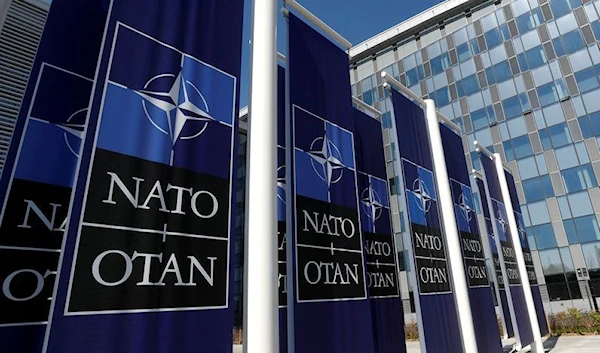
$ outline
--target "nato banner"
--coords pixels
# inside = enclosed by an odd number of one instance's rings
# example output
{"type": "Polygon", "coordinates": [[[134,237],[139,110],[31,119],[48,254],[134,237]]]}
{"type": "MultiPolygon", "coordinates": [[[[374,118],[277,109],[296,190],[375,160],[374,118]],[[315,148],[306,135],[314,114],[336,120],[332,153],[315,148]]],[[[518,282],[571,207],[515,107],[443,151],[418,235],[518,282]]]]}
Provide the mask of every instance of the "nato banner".
{"type": "Polygon", "coordinates": [[[533,298],[537,317],[538,319],[540,331],[542,337],[548,334],[549,332],[542,300],[533,261],[528,239],[525,229],[525,224],[517,194],[516,187],[512,174],[505,170],[505,174],[513,208],[523,254],[533,298]]]}
{"type": "Polygon", "coordinates": [[[134,352],[231,352],[233,311],[230,303],[232,238],[234,162],[237,143],[237,90],[241,55],[242,1],[172,1],[112,0],[110,6],[89,116],[88,127],[75,186],[73,203],[60,262],[58,280],[43,351],[60,353],[79,352],[93,353],[125,351],[134,352]]]}
{"type": "Polygon", "coordinates": [[[522,346],[529,345],[533,340],[533,334],[527,313],[527,309],[521,280],[516,260],[514,248],[506,211],[502,196],[497,172],[494,161],[486,155],[480,154],[480,158],[488,193],[487,197],[489,204],[488,206],[492,223],[496,233],[495,241],[499,252],[500,264],[504,267],[503,271],[506,275],[505,282],[508,286],[510,297],[509,301],[512,305],[517,337],[522,346]]]}
{"type": "Polygon", "coordinates": [[[102,1],[75,2],[64,0],[55,0],[52,4],[23,99],[0,183],[0,198],[2,205],[0,220],[0,337],[2,351],[25,353],[41,351],[52,295],[77,161],[87,113],[95,70],[108,6],[102,1]]]}
{"type": "Polygon", "coordinates": [[[514,337],[514,331],[512,323],[512,318],[506,292],[498,250],[496,243],[491,217],[489,212],[488,199],[486,195],[486,191],[484,181],[478,177],[476,177],[476,181],[478,188],[484,217],[485,227],[487,234],[487,239],[491,253],[489,256],[493,262],[495,280],[498,305],[501,311],[502,318],[507,337],[514,337]]]}
{"type": "Polygon", "coordinates": [[[446,240],[441,228],[433,170],[433,165],[424,110],[396,91],[392,90],[392,96],[399,155],[404,183],[406,208],[408,212],[408,218],[414,268],[411,274],[415,276],[417,286],[415,298],[418,318],[422,323],[422,346],[428,352],[462,352],[461,334],[450,275],[446,249],[446,240]]]}
{"type": "Polygon", "coordinates": [[[358,180],[358,188],[360,203],[360,222],[362,230],[364,243],[364,253],[366,265],[368,296],[371,307],[372,323],[375,347],[375,353],[399,353],[406,352],[406,348],[404,328],[404,317],[400,296],[395,241],[391,225],[390,202],[385,164],[383,139],[381,122],[354,108],[354,142],[356,154],[356,165],[358,180]]]}
{"type": "Polygon", "coordinates": [[[455,215],[460,236],[460,240],[468,288],[477,345],[480,352],[502,352],[502,346],[500,338],[492,293],[490,285],[481,234],[478,227],[469,175],[461,137],[444,125],[440,123],[440,129],[448,175],[450,179],[451,191],[454,204],[455,215]]]}
{"type": "Polygon", "coordinates": [[[294,310],[289,322],[293,327],[296,353],[374,353],[370,306],[367,297],[362,235],[360,222],[353,121],[347,54],[295,16],[289,13],[289,47],[288,60],[292,133],[293,160],[287,162],[292,168],[294,194],[287,200],[293,203],[293,219],[294,231],[292,244],[294,251],[294,271],[295,287],[294,310]]]}
{"type": "Polygon", "coordinates": [[[287,267],[287,246],[286,229],[287,225],[286,218],[286,196],[287,192],[286,181],[286,167],[285,162],[286,158],[285,137],[285,69],[278,65],[277,76],[278,81],[277,88],[277,146],[277,219],[278,241],[278,271],[279,325],[280,353],[285,353],[287,350],[287,300],[288,290],[287,267]]]}

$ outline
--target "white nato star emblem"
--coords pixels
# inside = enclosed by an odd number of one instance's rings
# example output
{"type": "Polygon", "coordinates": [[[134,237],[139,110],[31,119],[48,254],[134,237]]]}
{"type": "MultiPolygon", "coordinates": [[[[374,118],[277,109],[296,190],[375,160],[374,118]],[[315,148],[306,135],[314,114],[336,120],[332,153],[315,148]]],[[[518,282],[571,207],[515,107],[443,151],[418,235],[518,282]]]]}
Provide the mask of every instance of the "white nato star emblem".
{"type": "Polygon", "coordinates": [[[363,205],[363,209],[367,215],[369,219],[374,221],[378,219],[381,215],[382,209],[384,207],[377,192],[370,186],[363,190],[361,194],[361,204],[363,205]]]}
{"type": "Polygon", "coordinates": [[[500,210],[498,210],[497,215],[497,222],[500,223],[501,226],[503,231],[506,231],[506,225],[507,223],[505,219],[503,218],[502,213],[500,210]]]}
{"type": "Polygon", "coordinates": [[[70,116],[65,123],[58,123],[54,125],[56,126],[64,131],[64,139],[67,146],[72,153],[77,157],[79,157],[79,146],[83,138],[83,134],[85,126],[85,124],[79,124],[74,121],[85,121],[86,116],[88,108],[84,108],[77,111],[70,116]]]}
{"type": "Polygon", "coordinates": [[[158,75],[150,79],[146,84],[143,90],[134,91],[143,98],[142,104],[147,118],[153,125],[158,130],[170,137],[173,147],[179,139],[193,139],[199,136],[206,130],[208,123],[215,120],[208,112],[209,108],[207,103],[203,96],[196,86],[192,82],[185,80],[181,72],[177,76],[170,74],[164,74],[158,75]],[[147,109],[146,102],[151,104],[165,113],[168,123],[168,130],[162,127],[154,120],[157,118],[152,116],[147,109]],[[161,80],[174,78],[174,81],[168,92],[164,92],[148,90],[152,83],[161,80]],[[185,136],[181,135],[185,125],[189,121],[204,122],[201,128],[193,134],[185,136]],[[189,98],[192,94],[201,99],[205,109],[199,107],[189,98]]]}
{"type": "Polygon", "coordinates": [[[430,210],[432,197],[427,187],[423,181],[418,178],[413,181],[413,189],[412,191],[418,200],[417,205],[422,211],[426,213],[430,210]]]}
{"type": "Polygon", "coordinates": [[[519,219],[518,224],[518,230],[520,238],[524,240],[526,236],[526,232],[523,226],[523,225],[519,219]]]}
{"type": "Polygon", "coordinates": [[[341,180],[344,166],[342,160],[341,152],[335,144],[325,135],[322,137],[316,138],[312,143],[308,153],[311,158],[311,161],[313,168],[319,177],[326,182],[329,187],[341,180]]]}
{"type": "Polygon", "coordinates": [[[463,194],[462,193],[459,197],[459,203],[458,205],[462,212],[463,217],[469,222],[472,218],[472,208],[469,206],[467,197],[463,194]]]}
{"type": "Polygon", "coordinates": [[[286,202],[285,197],[286,193],[285,166],[280,166],[277,170],[277,195],[278,199],[285,203],[286,202]]]}

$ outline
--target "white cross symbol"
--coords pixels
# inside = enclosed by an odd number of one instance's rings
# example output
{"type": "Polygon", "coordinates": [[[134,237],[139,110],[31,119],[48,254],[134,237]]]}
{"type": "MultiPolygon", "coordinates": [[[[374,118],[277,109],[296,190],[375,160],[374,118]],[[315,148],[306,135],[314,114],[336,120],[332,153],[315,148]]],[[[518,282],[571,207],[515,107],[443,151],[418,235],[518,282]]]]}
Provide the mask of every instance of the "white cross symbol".
{"type": "Polygon", "coordinates": [[[463,215],[467,221],[470,221],[472,217],[471,214],[472,210],[467,201],[468,201],[467,197],[463,194],[462,193],[459,197],[459,207],[462,211],[463,215]]]}
{"type": "Polygon", "coordinates": [[[428,212],[431,206],[430,202],[432,198],[431,197],[429,191],[424,183],[418,178],[413,181],[413,193],[420,201],[416,203],[423,212],[428,212]]]}
{"type": "Polygon", "coordinates": [[[330,247],[330,252],[333,257],[334,254],[334,245],[332,241],[330,247]]]}
{"type": "Polygon", "coordinates": [[[363,189],[362,195],[361,202],[366,210],[368,210],[367,215],[373,221],[377,219],[381,216],[381,209],[385,206],[379,201],[379,196],[373,188],[370,186],[364,190],[363,189]]]}
{"type": "Polygon", "coordinates": [[[165,242],[166,242],[167,230],[167,224],[165,223],[163,227],[162,237],[162,241],[165,242]]]}
{"type": "Polygon", "coordinates": [[[315,171],[320,178],[326,182],[328,186],[337,182],[341,179],[344,166],[341,160],[341,154],[338,148],[328,138],[326,133],[325,135],[314,140],[311,145],[311,149],[308,153],[311,158],[311,162],[315,171]],[[322,141],[322,145],[319,149],[314,149],[318,143],[318,141],[322,141]],[[335,178],[334,175],[337,170],[339,173],[335,178]],[[319,167],[315,166],[316,163],[319,167]]]}

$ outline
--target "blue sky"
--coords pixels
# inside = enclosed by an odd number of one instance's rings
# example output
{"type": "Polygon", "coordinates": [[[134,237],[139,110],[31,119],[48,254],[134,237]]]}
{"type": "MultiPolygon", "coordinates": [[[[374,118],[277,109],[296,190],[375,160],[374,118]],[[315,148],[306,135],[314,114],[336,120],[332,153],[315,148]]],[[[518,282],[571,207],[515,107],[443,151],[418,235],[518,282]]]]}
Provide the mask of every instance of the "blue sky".
{"type": "MultiPolygon", "coordinates": [[[[415,15],[442,1],[439,0],[296,0],[301,4],[344,37],[355,45],[373,36],[378,33],[395,25],[415,15]]],[[[247,105],[248,99],[249,71],[250,48],[249,41],[251,34],[251,14],[252,0],[245,0],[243,44],[241,83],[240,107],[247,105]]],[[[279,15],[278,28],[278,44],[279,52],[285,54],[285,40],[283,36],[285,23],[282,15],[279,15]]],[[[282,0],[279,0],[280,7],[283,6],[282,0]]]]}

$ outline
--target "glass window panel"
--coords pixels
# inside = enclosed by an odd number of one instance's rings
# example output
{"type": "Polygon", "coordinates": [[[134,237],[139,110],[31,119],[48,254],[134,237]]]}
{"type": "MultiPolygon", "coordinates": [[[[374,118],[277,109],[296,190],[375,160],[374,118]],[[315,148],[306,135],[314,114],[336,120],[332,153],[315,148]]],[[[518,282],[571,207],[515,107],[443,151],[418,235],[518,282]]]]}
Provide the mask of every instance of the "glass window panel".
{"type": "Polygon", "coordinates": [[[561,213],[563,219],[567,219],[572,218],[572,215],[567,197],[565,196],[560,196],[562,197],[557,197],[557,199],[561,213]]]}
{"type": "Polygon", "coordinates": [[[427,51],[429,56],[429,58],[435,57],[441,54],[441,51],[439,41],[437,41],[427,47],[427,51]]]}
{"type": "Polygon", "coordinates": [[[541,86],[537,88],[537,91],[540,102],[542,106],[550,105],[551,104],[557,102],[559,98],[554,84],[555,83],[551,82],[549,83],[541,86]]]}
{"type": "Polygon", "coordinates": [[[518,16],[525,13],[530,10],[529,9],[529,5],[527,1],[528,0],[518,0],[511,2],[511,7],[515,16],[518,16]]]}
{"type": "Polygon", "coordinates": [[[574,167],[579,165],[577,155],[575,151],[574,146],[566,146],[555,150],[555,154],[558,162],[559,168],[562,170],[574,167]]]}
{"type": "Polygon", "coordinates": [[[580,164],[583,164],[591,162],[590,161],[586,148],[583,142],[580,142],[575,144],[575,146],[579,160],[580,164]]]}
{"type": "Polygon", "coordinates": [[[588,51],[586,50],[582,50],[575,53],[569,55],[569,61],[570,61],[573,72],[577,72],[589,67],[593,65],[588,51]]]}
{"type": "Polygon", "coordinates": [[[516,18],[516,22],[519,32],[519,33],[523,34],[528,32],[543,23],[543,19],[541,11],[539,7],[537,7],[530,12],[532,13],[524,13],[523,15],[519,15],[515,14],[516,18]]]}
{"type": "Polygon", "coordinates": [[[540,141],[541,139],[542,148],[547,151],[553,148],[552,145],[550,137],[548,134],[547,129],[545,129],[539,131],[540,141]]]}
{"type": "Polygon", "coordinates": [[[444,106],[450,103],[451,99],[448,87],[444,87],[432,93],[435,101],[438,106],[444,106]]]}
{"type": "Polygon", "coordinates": [[[589,196],[587,192],[583,190],[583,192],[576,193],[568,195],[567,196],[572,214],[574,218],[587,215],[593,214],[593,210],[589,196]]]}
{"type": "Polygon", "coordinates": [[[574,222],[573,220],[566,220],[563,222],[565,229],[565,230],[569,244],[574,244],[579,243],[579,239],[577,233],[574,222]]]}
{"type": "Polygon", "coordinates": [[[538,171],[537,167],[536,169],[535,157],[530,157],[517,161],[518,169],[522,180],[526,180],[535,177],[539,175],[538,171]]]}
{"type": "Polygon", "coordinates": [[[570,193],[584,190],[587,188],[586,181],[583,176],[582,171],[580,167],[576,167],[565,170],[561,173],[565,186],[567,193],[570,193]]]}
{"type": "Polygon", "coordinates": [[[532,31],[530,32],[525,34],[521,36],[521,41],[522,39],[523,46],[526,51],[530,49],[538,46],[541,45],[541,41],[537,32],[538,31],[532,31]]]}
{"type": "Polygon", "coordinates": [[[532,69],[541,65],[547,62],[545,54],[543,50],[542,46],[538,46],[538,47],[525,51],[525,54],[529,68],[532,69]]]}
{"type": "Polygon", "coordinates": [[[503,147],[505,151],[505,156],[507,161],[511,161],[515,160],[516,157],[515,156],[514,151],[512,147],[512,143],[510,140],[508,141],[503,142],[503,147]]]}
{"type": "Polygon", "coordinates": [[[469,95],[471,96],[467,97],[468,105],[471,111],[483,108],[484,104],[482,96],[480,93],[476,93],[478,94],[469,95]]]}
{"type": "Polygon", "coordinates": [[[555,248],[557,245],[552,225],[549,223],[533,227],[536,240],[539,249],[555,248]]]}
{"type": "Polygon", "coordinates": [[[502,35],[499,28],[494,28],[484,33],[484,36],[489,49],[494,47],[502,43],[503,40],[502,35]]]}
{"type": "Polygon", "coordinates": [[[585,105],[585,107],[588,113],[594,113],[592,112],[600,111],[600,99],[598,99],[598,95],[600,91],[596,90],[589,92],[581,96],[585,105]]]}
{"type": "Polygon", "coordinates": [[[576,29],[579,27],[576,21],[574,13],[570,13],[556,20],[556,24],[560,32],[560,33],[564,34],[576,29]]]}
{"type": "Polygon", "coordinates": [[[571,272],[575,270],[575,269],[569,247],[561,247],[563,248],[559,248],[560,253],[565,272],[571,272]]]}
{"type": "Polygon", "coordinates": [[[558,249],[552,249],[550,250],[539,251],[540,260],[541,262],[542,268],[544,275],[549,275],[563,273],[563,267],[562,263],[558,249]]]}
{"type": "Polygon", "coordinates": [[[588,242],[600,240],[600,230],[595,216],[594,215],[590,216],[573,219],[576,227],[580,242],[588,242]]]}
{"type": "Polygon", "coordinates": [[[553,80],[550,69],[547,65],[545,65],[532,70],[531,71],[532,75],[534,79],[536,86],[540,86],[550,82],[553,80]]]}
{"type": "Polygon", "coordinates": [[[523,111],[522,110],[519,98],[518,96],[515,96],[504,100],[502,103],[506,119],[510,119],[517,116],[521,115],[523,111]]]}
{"type": "Polygon", "coordinates": [[[521,136],[527,134],[527,131],[525,122],[523,117],[519,117],[514,119],[507,121],[507,126],[509,130],[510,134],[510,136],[514,138],[515,137],[521,136]]]}
{"type": "Polygon", "coordinates": [[[590,68],[586,69],[575,73],[575,78],[579,87],[580,91],[583,92],[589,91],[598,88],[600,85],[594,66],[590,68]]]}
{"type": "Polygon", "coordinates": [[[545,159],[544,155],[540,153],[535,156],[538,169],[539,173],[542,174],[546,174],[548,173],[545,159]]]}
{"type": "Polygon", "coordinates": [[[435,88],[440,88],[448,85],[447,76],[447,75],[443,73],[438,75],[437,75],[432,78],[435,88]]]}
{"type": "Polygon", "coordinates": [[[553,147],[556,148],[561,147],[568,144],[572,142],[571,139],[567,124],[563,122],[562,124],[558,124],[548,128],[548,134],[552,142],[553,147]]]}
{"type": "Polygon", "coordinates": [[[578,119],[580,128],[582,132],[583,137],[586,138],[592,137],[595,135],[593,130],[588,116],[583,116],[578,119]]]}
{"type": "Polygon", "coordinates": [[[510,138],[510,134],[507,127],[506,122],[503,122],[498,125],[501,134],[501,138],[504,140],[509,140],[510,138]]]}
{"type": "Polygon", "coordinates": [[[474,133],[476,140],[485,146],[489,146],[493,144],[492,136],[491,135],[491,131],[488,129],[485,129],[477,131],[474,133]]]}
{"type": "Polygon", "coordinates": [[[513,138],[512,143],[515,155],[515,158],[519,159],[522,158],[532,155],[533,153],[528,136],[526,135],[527,136],[522,136],[517,138],[513,138]]]}
{"type": "Polygon", "coordinates": [[[469,41],[473,55],[479,54],[481,51],[478,43],[476,39],[474,38],[469,41]]]}
{"type": "Polygon", "coordinates": [[[598,19],[598,16],[596,11],[592,3],[587,3],[589,4],[584,5],[584,9],[586,13],[589,20],[590,21],[594,21],[598,19]]]}
{"type": "Polygon", "coordinates": [[[513,80],[508,80],[498,84],[498,89],[500,96],[501,99],[507,99],[507,98],[515,96],[517,93],[515,85],[513,80]]]}
{"type": "Polygon", "coordinates": [[[504,61],[497,64],[492,67],[496,80],[496,82],[501,82],[506,80],[513,76],[508,61],[504,61]]]}
{"type": "Polygon", "coordinates": [[[463,77],[466,77],[476,73],[476,68],[473,60],[469,60],[461,64],[460,65],[460,69],[463,77]]]}
{"type": "Polygon", "coordinates": [[[546,126],[550,126],[558,124],[564,122],[565,120],[564,114],[561,107],[560,103],[557,103],[543,108],[542,111],[543,111],[546,123],[546,126]]]}
{"type": "Polygon", "coordinates": [[[545,122],[543,113],[541,109],[538,109],[533,112],[537,127],[540,129],[546,127],[546,123],[545,122]]]}
{"type": "Polygon", "coordinates": [[[581,246],[585,260],[587,268],[590,269],[600,269],[600,242],[594,242],[596,243],[582,244],[581,246]]]}
{"type": "Polygon", "coordinates": [[[489,51],[491,62],[493,65],[498,63],[504,60],[507,60],[507,55],[506,50],[504,46],[500,46],[495,48],[494,48],[489,51]]]}
{"type": "Polygon", "coordinates": [[[539,201],[545,199],[545,195],[543,186],[540,178],[531,178],[533,179],[523,180],[522,185],[526,201],[526,202],[530,202],[539,201]]]}
{"type": "Polygon", "coordinates": [[[480,19],[482,29],[485,32],[495,28],[499,25],[498,24],[496,17],[494,13],[492,13],[480,19]]]}
{"type": "Polygon", "coordinates": [[[472,55],[469,43],[464,43],[459,45],[458,45],[456,49],[459,62],[463,62],[467,60],[472,57],[472,55]]]}
{"type": "Polygon", "coordinates": [[[532,225],[537,225],[551,222],[550,221],[550,217],[548,211],[547,206],[545,201],[540,201],[536,202],[527,204],[532,225]]]}
{"type": "Polygon", "coordinates": [[[560,17],[570,12],[570,6],[568,1],[566,0],[551,0],[550,2],[550,6],[555,17],[556,18],[560,17]]]}
{"type": "Polygon", "coordinates": [[[453,36],[455,44],[461,44],[466,42],[470,39],[468,37],[466,28],[462,27],[464,28],[462,28],[458,30],[453,33],[453,36]]]}
{"type": "Polygon", "coordinates": [[[549,197],[554,196],[554,192],[551,180],[549,175],[544,175],[540,177],[542,182],[542,184],[546,197],[549,197]]]}
{"type": "Polygon", "coordinates": [[[595,22],[591,22],[591,26],[594,34],[597,40],[600,38],[600,21],[593,21],[595,22]]]}
{"type": "Polygon", "coordinates": [[[566,53],[572,53],[585,47],[585,43],[581,34],[580,30],[575,30],[563,35],[562,39],[563,45],[566,53]]]}
{"type": "Polygon", "coordinates": [[[560,34],[558,30],[558,28],[555,21],[550,21],[552,22],[547,23],[547,26],[550,36],[552,39],[558,37],[560,34]]]}

